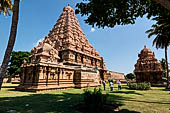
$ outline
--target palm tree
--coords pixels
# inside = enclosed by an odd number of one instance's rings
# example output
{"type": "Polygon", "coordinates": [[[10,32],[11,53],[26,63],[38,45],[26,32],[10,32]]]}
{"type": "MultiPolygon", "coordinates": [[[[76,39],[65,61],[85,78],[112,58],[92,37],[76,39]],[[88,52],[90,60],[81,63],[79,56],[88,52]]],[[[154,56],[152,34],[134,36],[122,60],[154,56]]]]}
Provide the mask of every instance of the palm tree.
{"type": "Polygon", "coordinates": [[[12,11],[12,4],[11,0],[0,0],[0,15],[2,12],[5,16],[8,15],[9,15],[9,11],[12,11]]]}
{"type": "Polygon", "coordinates": [[[165,78],[167,74],[166,73],[166,60],[163,58],[159,61],[162,67],[164,76],[165,78]]]}
{"type": "Polygon", "coordinates": [[[156,35],[155,39],[153,41],[153,46],[155,45],[158,50],[158,48],[165,49],[165,54],[166,68],[167,84],[166,88],[169,88],[169,78],[168,63],[167,51],[168,47],[170,44],[170,13],[166,14],[154,18],[152,19],[157,21],[156,24],[152,25],[152,29],[146,31],[146,33],[149,33],[148,38],[149,38],[154,35],[156,35]]]}
{"type": "MultiPolygon", "coordinates": [[[[12,11],[13,11],[12,22],[10,34],[7,47],[5,53],[2,64],[0,70],[0,90],[3,82],[3,80],[7,70],[9,59],[10,61],[10,56],[12,52],[16,37],[17,32],[17,28],[19,16],[19,6],[20,0],[14,0],[14,3],[12,11]]],[[[1,7],[0,8],[2,7],[4,7],[2,3],[4,2],[5,1],[10,1],[8,0],[0,0],[1,1],[4,1],[1,3],[0,1],[0,3],[1,7]]],[[[7,7],[6,9],[8,9],[7,7]]]]}

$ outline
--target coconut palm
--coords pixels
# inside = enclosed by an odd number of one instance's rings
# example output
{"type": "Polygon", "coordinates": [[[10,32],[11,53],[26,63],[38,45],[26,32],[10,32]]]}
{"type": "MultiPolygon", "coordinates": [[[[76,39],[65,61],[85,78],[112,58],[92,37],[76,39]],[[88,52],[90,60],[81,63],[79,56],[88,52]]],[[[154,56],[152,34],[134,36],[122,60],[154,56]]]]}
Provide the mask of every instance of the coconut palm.
{"type": "Polygon", "coordinates": [[[164,75],[164,78],[167,74],[166,73],[166,60],[163,58],[159,61],[162,67],[164,75]]]}
{"type": "MultiPolygon", "coordinates": [[[[8,65],[9,59],[10,61],[10,56],[12,52],[14,45],[16,37],[17,32],[17,28],[19,16],[19,6],[20,0],[14,0],[14,4],[12,10],[13,14],[12,17],[12,21],[10,34],[7,47],[5,53],[2,64],[0,70],[0,90],[3,82],[4,75],[5,76],[8,65]]],[[[10,1],[8,0],[0,0],[1,2],[0,1],[0,6],[1,10],[0,11],[4,11],[1,9],[5,9],[2,7],[6,7],[1,3],[4,3],[4,1],[10,1]]],[[[6,9],[8,9],[7,7],[6,9]]]]}
{"type": "Polygon", "coordinates": [[[8,15],[9,15],[9,11],[12,11],[12,4],[11,0],[0,0],[0,15],[2,12],[5,16],[8,15]]]}
{"type": "Polygon", "coordinates": [[[155,45],[158,50],[158,48],[165,49],[165,53],[166,67],[167,84],[166,88],[169,88],[169,78],[168,63],[167,51],[168,47],[170,44],[170,13],[166,14],[165,14],[158,17],[153,18],[153,20],[157,21],[156,24],[152,25],[152,29],[151,29],[145,32],[148,33],[149,33],[148,38],[149,38],[154,35],[156,35],[155,39],[153,41],[153,46],[155,45]]]}

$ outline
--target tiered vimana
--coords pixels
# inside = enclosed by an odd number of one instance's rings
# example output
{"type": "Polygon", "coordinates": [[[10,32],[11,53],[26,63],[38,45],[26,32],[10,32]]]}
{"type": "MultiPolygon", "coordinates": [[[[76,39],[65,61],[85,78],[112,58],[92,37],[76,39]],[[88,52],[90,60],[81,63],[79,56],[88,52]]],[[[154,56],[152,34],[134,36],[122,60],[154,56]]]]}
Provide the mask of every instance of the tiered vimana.
{"type": "Polygon", "coordinates": [[[139,82],[143,82],[158,83],[162,82],[162,78],[163,72],[161,65],[155,57],[154,53],[149,49],[145,46],[143,50],[142,50],[138,56],[140,58],[137,61],[136,65],[135,63],[135,68],[134,72],[136,75],[136,81],[139,82]]]}
{"type": "Polygon", "coordinates": [[[107,70],[106,69],[103,58],[99,54],[88,41],[83,32],[81,28],[77,18],[74,12],[74,9],[69,6],[63,8],[63,12],[56,23],[53,28],[43,41],[39,43],[37,47],[34,47],[31,51],[31,57],[30,55],[31,62],[27,63],[26,61],[22,66],[22,80],[20,85],[15,89],[19,90],[34,91],[48,90],[65,88],[69,88],[76,87],[74,88],[91,87],[95,87],[100,85],[99,81],[104,78],[107,70]]]}

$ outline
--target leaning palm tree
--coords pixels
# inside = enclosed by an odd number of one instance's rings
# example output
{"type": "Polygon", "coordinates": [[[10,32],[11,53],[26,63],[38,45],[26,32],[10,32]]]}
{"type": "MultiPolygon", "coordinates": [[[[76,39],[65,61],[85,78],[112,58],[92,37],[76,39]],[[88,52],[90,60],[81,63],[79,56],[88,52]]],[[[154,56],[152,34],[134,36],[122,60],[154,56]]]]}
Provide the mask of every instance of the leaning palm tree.
{"type": "Polygon", "coordinates": [[[148,38],[149,38],[154,35],[156,35],[155,39],[153,41],[153,46],[155,45],[158,50],[158,48],[165,49],[165,53],[166,67],[167,84],[166,88],[169,88],[169,78],[168,63],[167,51],[168,47],[170,44],[170,13],[166,14],[165,14],[158,17],[153,18],[153,20],[157,21],[156,24],[152,25],[152,29],[151,29],[145,32],[148,33],[149,33],[148,38]]]}
{"type": "MultiPolygon", "coordinates": [[[[7,47],[5,53],[2,64],[0,70],[0,90],[3,82],[3,80],[4,78],[7,70],[9,59],[10,61],[10,56],[12,52],[14,45],[16,37],[17,32],[17,28],[19,16],[19,6],[20,0],[14,0],[14,4],[12,10],[13,13],[12,18],[12,22],[10,34],[7,47]]],[[[2,3],[2,1],[10,1],[8,0],[0,0],[1,1],[0,4],[0,8],[3,7],[4,7],[2,3]]]]}

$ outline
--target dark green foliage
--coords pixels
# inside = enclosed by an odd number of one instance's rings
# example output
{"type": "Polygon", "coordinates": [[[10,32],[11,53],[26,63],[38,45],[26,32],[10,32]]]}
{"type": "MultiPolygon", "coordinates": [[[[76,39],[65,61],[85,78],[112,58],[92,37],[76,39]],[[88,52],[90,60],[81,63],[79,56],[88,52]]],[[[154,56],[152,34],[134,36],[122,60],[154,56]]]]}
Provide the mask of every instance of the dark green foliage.
{"type": "Polygon", "coordinates": [[[13,6],[12,5],[12,1],[10,0],[0,0],[0,14],[3,13],[6,17],[6,15],[10,15],[10,13],[12,10],[13,6]]]}
{"type": "Polygon", "coordinates": [[[101,110],[106,102],[106,95],[103,95],[100,88],[98,89],[94,88],[94,91],[90,91],[89,89],[85,89],[83,94],[84,96],[84,102],[85,104],[88,108],[89,109],[93,111],[100,110],[101,110]]]}
{"type": "Polygon", "coordinates": [[[125,76],[127,79],[131,79],[131,80],[137,77],[136,76],[134,73],[130,73],[125,76]]]}
{"type": "Polygon", "coordinates": [[[24,58],[28,63],[29,61],[30,52],[25,52],[19,51],[17,52],[13,51],[11,55],[11,57],[9,63],[8,72],[11,77],[13,77],[18,74],[20,75],[21,73],[21,68],[20,68],[23,63],[24,63],[24,58]]]}
{"type": "Polygon", "coordinates": [[[163,58],[160,60],[159,61],[162,67],[163,71],[163,74],[165,78],[166,76],[166,60],[163,58]]]}
{"type": "Polygon", "coordinates": [[[114,80],[108,80],[108,83],[112,82],[113,84],[114,82],[114,80]]]}
{"type": "Polygon", "coordinates": [[[150,33],[148,34],[148,38],[149,38],[155,35],[155,39],[153,41],[153,45],[155,45],[157,49],[160,48],[162,49],[170,45],[170,37],[169,39],[170,33],[170,11],[169,13],[160,15],[161,16],[156,17],[151,20],[153,20],[157,21],[156,24],[152,25],[152,28],[146,31],[146,33],[150,33]]]}
{"type": "Polygon", "coordinates": [[[98,27],[102,27],[104,28],[105,26],[109,27],[113,27],[116,25],[121,25],[134,24],[136,19],[139,17],[143,17],[145,14],[149,20],[152,16],[155,16],[166,13],[169,11],[163,7],[159,4],[155,2],[152,0],[82,0],[85,2],[78,3],[76,6],[77,8],[75,12],[78,14],[79,12],[81,15],[82,16],[88,16],[88,18],[84,21],[90,25],[94,26],[95,25],[98,27]]]}
{"type": "Polygon", "coordinates": [[[166,70],[166,61],[163,57],[161,60],[158,61],[161,63],[162,68],[165,74],[166,70]]]}
{"type": "Polygon", "coordinates": [[[138,90],[149,90],[151,88],[151,84],[149,83],[144,82],[142,83],[129,83],[128,85],[129,89],[138,90]]]}

